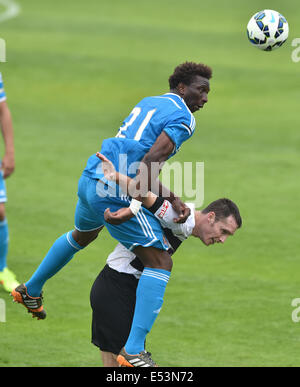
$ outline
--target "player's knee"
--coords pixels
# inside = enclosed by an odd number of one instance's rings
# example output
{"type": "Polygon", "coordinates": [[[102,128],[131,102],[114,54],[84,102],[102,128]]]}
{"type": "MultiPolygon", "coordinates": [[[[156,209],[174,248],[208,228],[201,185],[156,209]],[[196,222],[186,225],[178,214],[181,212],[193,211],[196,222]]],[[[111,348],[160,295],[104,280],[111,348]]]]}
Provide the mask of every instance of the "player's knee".
{"type": "Polygon", "coordinates": [[[5,207],[4,203],[0,203],[0,221],[6,220],[5,219],[6,216],[5,211],[5,207]]]}
{"type": "Polygon", "coordinates": [[[98,237],[98,235],[102,228],[100,228],[100,229],[89,232],[82,232],[75,229],[72,234],[72,236],[77,243],[82,247],[86,247],[98,237]]]}
{"type": "Polygon", "coordinates": [[[171,272],[173,265],[173,261],[171,257],[168,253],[164,254],[164,257],[163,258],[162,256],[158,263],[158,266],[156,268],[165,270],[171,272]]]}
{"type": "MultiPolygon", "coordinates": [[[[166,251],[150,248],[147,252],[146,256],[144,256],[143,262],[145,266],[152,268],[162,269],[164,270],[171,271],[172,270],[173,262],[171,257],[169,253],[166,251]]],[[[137,255],[140,257],[139,253],[137,255]]]]}

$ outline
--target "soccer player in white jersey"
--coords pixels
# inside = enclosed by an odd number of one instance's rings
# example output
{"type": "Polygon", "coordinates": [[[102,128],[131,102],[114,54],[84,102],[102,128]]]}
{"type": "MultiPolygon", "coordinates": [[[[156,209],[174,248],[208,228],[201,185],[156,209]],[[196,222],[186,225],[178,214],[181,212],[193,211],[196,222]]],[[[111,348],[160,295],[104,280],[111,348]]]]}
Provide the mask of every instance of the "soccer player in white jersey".
{"type": "Polygon", "coordinates": [[[0,282],[6,291],[11,292],[18,284],[18,283],[14,274],[7,266],[7,258],[9,239],[8,227],[5,209],[5,203],[7,199],[5,181],[13,172],[15,167],[14,154],[13,127],[11,114],[6,101],[6,94],[4,90],[3,82],[1,72],[0,74],[0,122],[1,130],[4,142],[4,147],[5,149],[4,154],[0,163],[0,282]]]}
{"type": "MultiPolygon", "coordinates": [[[[137,256],[119,243],[107,260],[107,264],[96,279],[91,290],[91,305],[93,310],[92,331],[92,342],[100,349],[104,367],[116,367],[119,363],[128,366],[131,361],[134,366],[148,366],[134,356],[126,359],[122,356],[122,350],[129,334],[133,317],[135,301],[135,294],[139,279],[143,273],[147,275],[147,270],[137,256]]],[[[241,227],[242,221],[238,208],[231,200],[225,198],[214,201],[201,211],[195,210],[194,205],[186,203],[192,212],[184,224],[175,223],[174,219],[177,215],[170,202],[148,191],[147,196],[143,198],[143,206],[149,209],[160,222],[163,228],[169,244],[169,254],[173,254],[184,240],[191,236],[198,238],[207,246],[217,243],[224,243],[229,236],[234,234],[237,229],[241,227]]],[[[133,182],[131,178],[116,171],[112,163],[104,155],[97,153],[98,157],[102,160],[102,168],[105,176],[108,180],[117,182],[124,192],[128,192],[133,182]]],[[[116,220],[117,214],[112,214],[108,209],[105,216],[112,221],[116,220]]]]}
{"type": "MultiPolygon", "coordinates": [[[[154,215],[160,222],[163,228],[171,229],[174,236],[180,239],[181,241],[192,235],[199,238],[207,246],[219,242],[224,243],[228,236],[233,234],[241,225],[241,219],[237,206],[233,205],[234,208],[230,209],[230,213],[234,214],[231,219],[227,219],[229,228],[220,223],[217,229],[206,229],[204,223],[216,224],[216,214],[214,213],[209,214],[208,219],[204,219],[205,211],[195,211],[193,204],[185,203],[190,209],[190,214],[185,223],[175,223],[174,221],[177,217],[176,212],[169,201],[159,197],[150,191],[142,199],[143,206],[149,209],[156,207],[155,211],[152,211],[154,215]]],[[[134,183],[133,179],[115,170],[114,166],[110,160],[101,153],[97,152],[97,157],[103,162],[101,164],[104,175],[108,180],[116,182],[124,192],[129,192],[131,187],[134,183]]],[[[108,208],[103,216],[110,222],[117,224],[119,217],[119,212],[112,213],[108,208]]],[[[224,216],[226,218],[230,215],[224,216]]],[[[230,206],[229,203],[225,204],[230,206]]],[[[217,220],[219,221],[218,215],[217,220]]]]}

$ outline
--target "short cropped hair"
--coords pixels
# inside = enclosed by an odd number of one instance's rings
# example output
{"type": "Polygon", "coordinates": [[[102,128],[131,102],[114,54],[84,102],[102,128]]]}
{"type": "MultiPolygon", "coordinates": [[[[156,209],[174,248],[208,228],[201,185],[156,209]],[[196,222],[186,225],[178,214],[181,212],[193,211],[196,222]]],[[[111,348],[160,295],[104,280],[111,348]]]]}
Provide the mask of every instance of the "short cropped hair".
{"type": "Polygon", "coordinates": [[[170,89],[175,89],[181,81],[184,85],[189,85],[193,82],[194,77],[198,75],[208,79],[212,78],[212,69],[204,64],[199,64],[192,62],[185,62],[175,68],[174,73],[169,77],[169,81],[170,89]]]}
{"type": "Polygon", "coordinates": [[[216,216],[215,221],[219,221],[220,220],[228,217],[231,215],[233,216],[239,228],[242,226],[242,219],[238,208],[236,204],[232,201],[229,199],[223,198],[215,201],[211,203],[203,210],[201,212],[205,214],[210,212],[214,212],[216,216]]]}

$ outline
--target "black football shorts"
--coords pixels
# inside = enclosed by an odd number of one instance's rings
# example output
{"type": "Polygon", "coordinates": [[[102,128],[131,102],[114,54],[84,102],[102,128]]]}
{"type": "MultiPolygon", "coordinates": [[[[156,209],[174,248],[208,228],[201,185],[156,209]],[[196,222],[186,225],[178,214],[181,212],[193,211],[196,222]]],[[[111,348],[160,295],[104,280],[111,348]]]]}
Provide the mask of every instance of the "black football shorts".
{"type": "Polygon", "coordinates": [[[133,317],[136,299],[136,289],[138,284],[138,280],[134,275],[117,272],[106,265],[96,279],[91,289],[90,298],[91,306],[93,311],[92,318],[92,343],[98,347],[103,351],[119,354],[120,351],[125,344],[129,335],[133,317]]]}

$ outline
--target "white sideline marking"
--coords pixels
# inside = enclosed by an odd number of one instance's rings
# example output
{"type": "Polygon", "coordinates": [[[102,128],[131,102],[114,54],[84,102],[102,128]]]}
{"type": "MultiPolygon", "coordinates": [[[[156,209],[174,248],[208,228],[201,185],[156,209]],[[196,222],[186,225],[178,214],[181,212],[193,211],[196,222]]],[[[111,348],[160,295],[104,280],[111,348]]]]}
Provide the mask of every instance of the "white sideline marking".
{"type": "Polygon", "coordinates": [[[2,5],[6,8],[4,12],[0,14],[0,22],[2,22],[4,21],[15,17],[18,16],[21,11],[21,7],[13,0],[0,0],[0,5],[2,5]]]}

